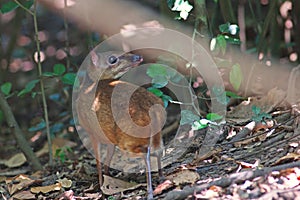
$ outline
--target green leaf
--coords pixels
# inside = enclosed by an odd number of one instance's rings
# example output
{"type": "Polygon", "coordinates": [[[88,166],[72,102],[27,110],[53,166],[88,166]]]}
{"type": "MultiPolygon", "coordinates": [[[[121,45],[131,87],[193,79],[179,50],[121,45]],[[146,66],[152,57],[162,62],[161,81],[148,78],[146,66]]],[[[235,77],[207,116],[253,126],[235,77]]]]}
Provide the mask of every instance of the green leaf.
{"type": "Polygon", "coordinates": [[[75,81],[73,87],[75,88],[79,88],[80,86],[80,82],[77,76],[76,75],[75,81]]]}
{"type": "Polygon", "coordinates": [[[168,95],[163,94],[161,97],[163,99],[170,101],[172,101],[172,98],[168,95]]]}
{"type": "MultiPolygon", "coordinates": [[[[2,5],[1,9],[0,9],[3,14],[6,13],[10,12],[19,7],[19,5],[13,1],[10,1],[2,5]]],[[[29,0],[25,1],[20,1],[20,2],[25,8],[30,9],[34,2],[32,1],[34,0],[29,0]]]]}
{"type": "Polygon", "coordinates": [[[192,130],[199,130],[207,127],[209,123],[209,120],[203,119],[199,119],[201,120],[194,121],[192,125],[192,130]]]}
{"type": "Polygon", "coordinates": [[[63,75],[62,79],[61,79],[64,84],[66,84],[73,85],[75,81],[76,77],[76,74],[74,73],[65,73],[67,74],[63,75]]]}
{"type": "Polygon", "coordinates": [[[168,103],[173,99],[169,96],[164,94],[161,96],[162,101],[163,99],[163,101],[165,109],[168,105],[168,103]]]}
{"type": "Polygon", "coordinates": [[[242,97],[233,92],[229,91],[226,91],[226,96],[236,99],[244,99],[244,97],[242,97]]]}
{"type": "Polygon", "coordinates": [[[261,112],[261,108],[254,105],[252,107],[252,111],[254,114],[252,118],[252,120],[256,121],[257,122],[261,122],[265,119],[269,119],[273,117],[269,114],[264,112],[261,112]]]}
{"type": "Polygon", "coordinates": [[[7,13],[12,11],[18,7],[18,4],[13,1],[10,1],[6,3],[1,6],[1,12],[4,13],[2,14],[7,13]]]}
{"type": "Polygon", "coordinates": [[[201,118],[197,115],[195,115],[192,111],[188,110],[182,110],[181,112],[181,116],[180,125],[188,124],[192,124],[195,121],[199,120],[201,118]]]}
{"type": "Polygon", "coordinates": [[[170,9],[172,9],[173,6],[175,2],[175,0],[167,0],[167,4],[170,9]]]}
{"type": "Polygon", "coordinates": [[[215,121],[220,120],[223,118],[222,116],[217,114],[218,113],[209,113],[206,115],[206,119],[207,119],[211,121],[215,121]]]}
{"type": "Polygon", "coordinates": [[[223,37],[227,40],[226,41],[232,44],[237,44],[237,45],[241,44],[241,43],[240,39],[231,37],[229,36],[228,36],[223,37]]]}
{"type": "Polygon", "coordinates": [[[5,95],[9,95],[10,91],[11,91],[12,85],[10,82],[7,82],[1,85],[1,90],[5,95]]]}
{"type": "Polygon", "coordinates": [[[59,75],[61,75],[65,73],[66,71],[66,69],[64,65],[62,64],[56,64],[55,63],[54,68],[53,70],[54,74],[59,75]]]}
{"type": "Polygon", "coordinates": [[[153,87],[150,87],[146,89],[148,90],[148,91],[152,93],[158,97],[160,97],[164,94],[163,93],[162,91],[158,89],[153,87]]]}
{"type": "Polygon", "coordinates": [[[252,111],[255,115],[259,115],[261,111],[261,108],[254,105],[252,107],[252,111]]]}
{"type": "Polygon", "coordinates": [[[148,67],[147,72],[146,72],[149,77],[154,78],[157,76],[167,76],[167,72],[165,67],[163,66],[165,65],[159,64],[153,64],[148,67]]]}
{"type": "Polygon", "coordinates": [[[39,93],[35,92],[32,92],[31,95],[32,98],[36,98],[34,97],[39,93]]]}
{"type": "Polygon", "coordinates": [[[177,72],[176,75],[170,78],[170,81],[174,83],[179,83],[183,78],[184,77],[179,74],[177,72]]]}
{"type": "Polygon", "coordinates": [[[29,0],[25,1],[26,2],[22,5],[28,9],[30,9],[32,6],[34,2],[34,0],[29,0]]]}
{"type": "Polygon", "coordinates": [[[46,72],[42,73],[42,76],[47,77],[52,77],[56,75],[55,73],[51,72],[46,72]]]}
{"type": "Polygon", "coordinates": [[[225,54],[226,52],[227,43],[226,42],[225,36],[221,35],[218,35],[216,39],[217,47],[221,50],[222,54],[225,54]]]}
{"type": "Polygon", "coordinates": [[[221,86],[216,86],[216,85],[212,87],[212,92],[217,99],[218,102],[222,104],[227,105],[229,101],[228,97],[227,99],[226,96],[225,92],[221,86]]]}
{"type": "Polygon", "coordinates": [[[33,80],[27,83],[24,89],[19,92],[17,96],[22,96],[28,93],[32,92],[33,89],[39,81],[40,80],[35,79],[37,80],[33,80]]]}
{"type": "Polygon", "coordinates": [[[225,23],[227,24],[221,24],[219,27],[220,32],[223,33],[229,33],[229,31],[230,23],[225,23]]]}
{"type": "Polygon", "coordinates": [[[160,88],[165,87],[168,83],[168,79],[164,76],[159,75],[154,77],[153,77],[152,81],[153,87],[160,88]]]}
{"type": "Polygon", "coordinates": [[[56,148],[55,157],[59,158],[62,163],[64,163],[66,159],[66,154],[64,150],[62,149],[64,148],[58,148],[57,150],[56,148]]]}
{"type": "Polygon", "coordinates": [[[168,67],[166,69],[166,74],[168,75],[166,75],[168,79],[172,78],[173,77],[177,74],[177,71],[172,68],[168,67]]]}
{"type": "Polygon", "coordinates": [[[243,76],[241,68],[239,64],[236,64],[232,66],[232,68],[230,72],[229,79],[231,84],[236,91],[238,91],[242,82],[243,78],[243,76]]]}

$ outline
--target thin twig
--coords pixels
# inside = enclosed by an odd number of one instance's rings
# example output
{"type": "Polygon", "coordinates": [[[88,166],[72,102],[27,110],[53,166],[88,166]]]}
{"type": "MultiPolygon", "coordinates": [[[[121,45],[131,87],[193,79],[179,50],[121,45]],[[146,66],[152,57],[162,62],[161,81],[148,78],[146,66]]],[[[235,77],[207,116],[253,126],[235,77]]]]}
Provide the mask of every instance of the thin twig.
{"type": "MultiPolygon", "coordinates": [[[[52,144],[50,132],[49,121],[48,117],[48,113],[46,97],[44,87],[44,83],[43,79],[40,79],[40,86],[43,104],[44,114],[44,116],[46,124],[46,128],[47,136],[49,151],[49,165],[51,166],[53,163],[52,144]]],[[[37,50],[37,56],[38,74],[40,78],[42,75],[42,70],[40,54],[40,44],[38,36],[38,27],[36,11],[37,7],[37,0],[35,0],[34,3],[34,9],[33,16],[34,24],[35,38],[37,50]]]]}

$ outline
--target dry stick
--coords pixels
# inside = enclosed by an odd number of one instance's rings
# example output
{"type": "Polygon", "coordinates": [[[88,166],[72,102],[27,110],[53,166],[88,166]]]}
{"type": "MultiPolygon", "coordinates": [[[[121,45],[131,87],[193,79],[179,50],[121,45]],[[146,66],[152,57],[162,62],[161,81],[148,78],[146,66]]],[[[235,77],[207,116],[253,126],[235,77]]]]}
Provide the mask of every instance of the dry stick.
{"type": "Polygon", "coordinates": [[[35,155],[24,136],[24,134],[17,123],[13,114],[11,108],[8,103],[5,97],[1,91],[0,92],[0,107],[1,109],[4,113],[5,118],[10,129],[13,133],[17,141],[17,143],[20,148],[25,155],[27,159],[30,163],[32,166],[34,170],[40,170],[43,168],[37,157],[35,155]]]}
{"type": "Polygon", "coordinates": [[[190,187],[185,187],[184,190],[180,190],[172,191],[168,193],[164,200],[183,199],[184,199],[190,195],[194,195],[193,194],[209,188],[210,187],[214,185],[222,187],[226,187],[234,183],[241,183],[247,180],[248,180],[271,173],[273,171],[278,171],[283,170],[288,168],[299,167],[300,167],[300,161],[297,162],[280,165],[273,167],[269,167],[262,169],[241,172],[232,174],[227,177],[223,177],[207,183],[201,185],[190,187]]]}

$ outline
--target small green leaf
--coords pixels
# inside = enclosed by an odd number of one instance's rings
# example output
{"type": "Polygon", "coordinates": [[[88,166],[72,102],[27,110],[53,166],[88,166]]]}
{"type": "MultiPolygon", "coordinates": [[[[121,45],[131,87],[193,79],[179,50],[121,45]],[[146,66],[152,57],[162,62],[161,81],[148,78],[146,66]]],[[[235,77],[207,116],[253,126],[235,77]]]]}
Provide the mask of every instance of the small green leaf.
{"type": "Polygon", "coordinates": [[[163,99],[170,101],[172,101],[172,98],[168,95],[163,94],[161,97],[163,99]]]}
{"type": "Polygon", "coordinates": [[[80,86],[80,82],[77,76],[76,75],[75,81],[73,87],[75,88],[79,88],[80,86]]]}
{"type": "Polygon", "coordinates": [[[232,44],[236,44],[237,45],[241,44],[241,43],[240,39],[231,37],[229,36],[225,36],[227,37],[223,37],[227,40],[226,41],[232,44]]]}
{"type": "Polygon", "coordinates": [[[10,82],[7,82],[1,85],[1,90],[5,95],[9,95],[10,91],[11,91],[12,85],[10,82]]]}
{"type": "Polygon", "coordinates": [[[53,70],[54,74],[59,75],[61,75],[65,73],[66,71],[66,69],[64,65],[62,64],[56,64],[55,63],[54,68],[53,70]]]}
{"type": "Polygon", "coordinates": [[[221,24],[219,27],[220,32],[223,33],[229,33],[229,31],[230,23],[225,23],[227,24],[221,24]]]}
{"type": "Polygon", "coordinates": [[[168,84],[168,80],[165,76],[161,76],[160,75],[153,77],[152,81],[153,87],[160,88],[164,87],[168,84]]]}
{"type": "Polygon", "coordinates": [[[25,94],[32,92],[33,89],[39,81],[40,80],[35,79],[37,80],[33,80],[27,83],[24,89],[19,92],[17,96],[23,96],[25,94]]]}
{"type": "Polygon", "coordinates": [[[64,163],[66,159],[66,155],[65,151],[61,148],[58,148],[57,150],[56,148],[55,157],[59,158],[62,163],[64,163]]]}
{"type": "Polygon", "coordinates": [[[223,24],[219,26],[219,28],[220,32],[224,34],[224,33],[228,33],[232,35],[237,35],[239,32],[239,26],[235,24],[225,23],[227,24],[223,24]]]}
{"type": "Polygon", "coordinates": [[[32,6],[34,2],[34,0],[28,0],[24,2],[23,6],[27,8],[28,9],[30,9],[32,6]]]}
{"type": "Polygon", "coordinates": [[[252,107],[252,111],[254,114],[252,118],[252,120],[256,121],[257,122],[261,122],[265,119],[269,119],[273,117],[269,114],[264,112],[261,112],[261,108],[254,105],[252,107]]]}
{"type": "Polygon", "coordinates": [[[172,78],[173,77],[177,74],[177,71],[172,68],[168,67],[166,69],[166,74],[168,75],[166,75],[168,79],[172,78]]]}
{"type": "Polygon", "coordinates": [[[73,85],[75,81],[76,77],[76,74],[74,73],[65,73],[67,74],[63,75],[62,79],[61,79],[64,84],[66,84],[73,85]]]}
{"type": "Polygon", "coordinates": [[[163,94],[161,97],[161,98],[163,101],[165,109],[167,107],[169,103],[172,99],[170,96],[163,94]]]}
{"type": "Polygon", "coordinates": [[[199,120],[201,118],[197,115],[195,115],[192,111],[188,110],[182,110],[181,112],[181,116],[180,125],[188,124],[192,124],[195,121],[199,120]]]}
{"type": "Polygon", "coordinates": [[[207,127],[210,122],[209,120],[205,119],[199,119],[201,120],[194,121],[192,125],[192,130],[199,130],[207,127]]]}
{"type": "Polygon", "coordinates": [[[170,78],[170,81],[174,83],[179,83],[183,78],[183,76],[177,73],[176,75],[170,78]]]}
{"type": "Polygon", "coordinates": [[[162,91],[158,89],[153,87],[150,87],[146,89],[148,90],[148,91],[152,93],[158,97],[160,97],[164,94],[163,93],[162,91]]]}
{"type": "Polygon", "coordinates": [[[117,199],[113,196],[110,196],[109,195],[108,200],[115,200],[117,199]]]}
{"type": "Polygon", "coordinates": [[[236,99],[244,99],[244,97],[242,97],[233,92],[229,91],[226,91],[226,96],[236,99]]]}
{"type": "Polygon", "coordinates": [[[236,65],[233,65],[231,70],[230,73],[229,78],[230,82],[235,90],[238,91],[242,82],[243,78],[243,76],[241,68],[239,64],[234,64],[236,65]]]}
{"type": "Polygon", "coordinates": [[[261,108],[254,105],[252,107],[252,111],[255,115],[259,115],[261,111],[261,108]]]}
{"type": "Polygon", "coordinates": [[[149,77],[154,78],[157,76],[166,76],[167,74],[166,67],[165,69],[164,65],[160,64],[153,64],[149,66],[147,70],[147,72],[146,72],[149,77]]]}
{"type": "Polygon", "coordinates": [[[32,92],[31,95],[32,98],[36,98],[34,97],[39,93],[35,92],[32,92]]]}
{"type": "Polygon", "coordinates": [[[227,43],[226,42],[225,36],[224,36],[220,34],[219,34],[216,39],[216,43],[217,47],[221,50],[222,54],[225,54],[226,52],[227,43]]]}
{"type": "Polygon", "coordinates": [[[55,73],[51,72],[46,72],[42,73],[42,76],[47,77],[52,77],[56,75],[55,73]]]}
{"type": "Polygon", "coordinates": [[[209,113],[206,115],[206,119],[210,120],[211,121],[215,121],[223,119],[223,117],[222,116],[217,114],[218,113],[209,113]]]}
{"type": "Polygon", "coordinates": [[[175,0],[167,0],[167,4],[170,9],[172,9],[173,6],[175,2],[175,0]]]}
{"type": "Polygon", "coordinates": [[[217,99],[218,102],[222,104],[227,105],[227,104],[229,101],[228,97],[227,99],[225,93],[225,92],[223,88],[224,87],[218,86],[216,86],[216,85],[212,87],[212,92],[217,99]]]}

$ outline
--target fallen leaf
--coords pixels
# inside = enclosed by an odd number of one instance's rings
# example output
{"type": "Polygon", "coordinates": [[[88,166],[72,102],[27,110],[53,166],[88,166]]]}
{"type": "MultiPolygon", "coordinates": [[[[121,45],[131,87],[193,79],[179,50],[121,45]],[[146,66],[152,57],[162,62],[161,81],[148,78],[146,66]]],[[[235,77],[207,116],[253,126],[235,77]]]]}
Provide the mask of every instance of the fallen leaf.
{"type": "Polygon", "coordinates": [[[278,106],[282,103],[283,103],[286,98],[286,92],[282,90],[275,88],[274,88],[269,91],[267,95],[262,97],[261,99],[257,98],[252,98],[252,100],[250,101],[244,101],[229,112],[227,113],[226,117],[228,121],[230,121],[238,123],[243,123],[248,121],[252,118],[254,114],[251,107],[255,106],[258,108],[260,108],[260,112],[263,113],[268,113],[278,106]]]}
{"type": "Polygon", "coordinates": [[[57,191],[61,190],[62,187],[60,183],[56,183],[56,184],[46,186],[36,187],[32,187],[31,190],[32,193],[39,193],[41,192],[45,194],[46,193],[48,193],[53,191],[57,191]]]}
{"type": "Polygon", "coordinates": [[[146,186],[146,184],[140,184],[129,182],[124,181],[119,179],[114,178],[109,176],[103,175],[104,179],[104,182],[101,188],[104,194],[108,195],[112,195],[117,193],[122,192],[129,190],[132,190],[142,186],[146,186]]]}
{"type": "Polygon", "coordinates": [[[7,178],[8,177],[2,176],[0,176],[0,183],[5,181],[7,178]]]}
{"type": "Polygon", "coordinates": [[[299,154],[293,153],[288,153],[287,155],[280,158],[274,163],[274,165],[278,165],[278,164],[286,162],[291,161],[299,160],[300,156],[299,154]]]}
{"type": "Polygon", "coordinates": [[[62,178],[64,179],[59,179],[57,182],[61,184],[62,187],[66,188],[70,188],[72,185],[72,181],[66,178],[62,178]]]}
{"type": "Polygon", "coordinates": [[[3,163],[8,167],[12,168],[14,167],[18,167],[22,165],[26,162],[26,158],[24,154],[23,153],[19,153],[15,155],[8,160],[3,163]]]}
{"type": "Polygon", "coordinates": [[[167,175],[167,179],[171,180],[175,185],[179,185],[185,183],[193,183],[200,179],[200,177],[198,173],[194,171],[190,170],[182,170],[168,176],[167,175]]]}
{"type": "Polygon", "coordinates": [[[35,195],[33,194],[29,191],[21,191],[19,192],[18,192],[11,197],[14,199],[18,199],[22,200],[20,199],[24,200],[31,199],[36,199],[35,195]]]}
{"type": "Polygon", "coordinates": [[[169,189],[170,188],[174,185],[170,180],[167,180],[157,186],[154,191],[153,194],[156,195],[160,194],[165,190],[169,189]]]}
{"type": "Polygon", "coordinates": [[[21,174],[11,178],[7,178],[5,182],[6,182],[8,190],[11,195],[27,187],[35,182],[35,180],[30,179],[28,176],[21,174]]]}

